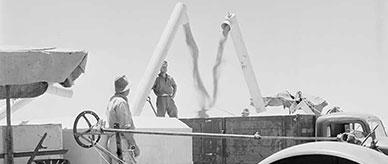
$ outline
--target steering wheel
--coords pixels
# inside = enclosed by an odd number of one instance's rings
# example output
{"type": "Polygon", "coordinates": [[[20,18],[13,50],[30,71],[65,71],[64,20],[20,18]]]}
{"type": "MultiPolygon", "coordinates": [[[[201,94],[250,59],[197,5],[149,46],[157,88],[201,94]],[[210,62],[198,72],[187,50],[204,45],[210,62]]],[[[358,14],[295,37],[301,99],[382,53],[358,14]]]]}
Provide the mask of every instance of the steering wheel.
{"type": "Polygon", "coordinates": [[[86,148],[90,148],[94,146],[97,142],[98,143],[101,137],[101,135],[99,134],[87,134],[90,133],[92,131],[93,127],[92,123],[90,121],[87,116],[90,115],[95,119],[96,124],[98,123],[100,119],[96,113],[92,111],[88,110],[81,112],[76,118],[73,125],[73,134],[74,138],[78,144],[82,147],[86,148]],[[83,131],[80,131],[78,127],[79,122],[82,117],[84,119],[88,126],[88,129],[83,131]],[[81,139],[87,142],[88,143],[81,141],[81,139]]]}

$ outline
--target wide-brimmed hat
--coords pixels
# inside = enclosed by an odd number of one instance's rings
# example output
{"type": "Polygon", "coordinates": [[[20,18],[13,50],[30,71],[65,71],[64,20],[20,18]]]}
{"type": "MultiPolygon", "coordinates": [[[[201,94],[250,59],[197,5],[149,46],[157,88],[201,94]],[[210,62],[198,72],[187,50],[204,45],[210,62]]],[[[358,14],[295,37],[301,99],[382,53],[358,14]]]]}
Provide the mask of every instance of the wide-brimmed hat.
{"type": "Polygon", "coordinates": [[[114,82],[115,90],[116,93],[122,93],[128,91],[130,89],[130,85],[128,80],[127,79],[125,75],[119,77],[117,77],[114,82]]]}

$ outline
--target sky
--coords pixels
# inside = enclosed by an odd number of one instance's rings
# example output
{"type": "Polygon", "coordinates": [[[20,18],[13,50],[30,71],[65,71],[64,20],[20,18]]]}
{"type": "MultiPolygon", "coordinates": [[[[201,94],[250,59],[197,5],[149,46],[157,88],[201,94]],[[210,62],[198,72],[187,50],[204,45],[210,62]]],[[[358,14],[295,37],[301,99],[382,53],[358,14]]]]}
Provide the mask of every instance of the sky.
{"type": "MultiPolygon", "coordinates": [[[[384,102],[388,100],[388,68],[386,64],[388,60],[387,33],[388,3],[383,0],[267,0],[236,1],[226,0],[201,0],[186,1],[188,16],[194,37],[199,47],[199,70],[208,92],[212,93],[212,68],[216,58],[218,42],[221,36],[221,24],[227,12],[236,13],[262,95],[271,96],[286,90],[293,92],[300,90],[304,93],[321,97],[327,100],[331,106],[340,106],[344,111],[368,113],[379,116],[387,125],[388,121],[388,113],[384,102]]],[[[113,80],[119,75],[125,74],[130,79],[132,88],[129,98],[130,102],[163,31],[175,4],[179,1],[173,0],[158,1],[154,0],[135,1],[119,0],[113,1],[93,0],[1,0],[0,5],[0,45],[17,45],[31,47],[55,47],[69,49],[84,50],[89,53],[86,71],[73,85],[74,96],[70,99],[48,94],[43,95],[13,114],[13,120],[44,119],[48,118],[73,117],[80,112],[87,109],[96,111],[100,115],[104,115],[109,98],[114,93],[113,80]]],[[[167,58],[169,65],[168,73],[173,76],[178,86],[178,91],[175,99],[180,117],[195,117],[199,107],[191,74],[192,68],[191,58],[184,40],[183,29],[180,28],[169,50],[167,58]]],[[[222,65],[218,99],[215,108],[227,111],[239,116],[243,108],[249,108],[249,93],[230,37],[225,46],[222,65]]],[[[151,109],[147,103],[141,116],[154,116],[151,109]]],[[[154,102],[155,97],[150,93],[154,102]]]]}

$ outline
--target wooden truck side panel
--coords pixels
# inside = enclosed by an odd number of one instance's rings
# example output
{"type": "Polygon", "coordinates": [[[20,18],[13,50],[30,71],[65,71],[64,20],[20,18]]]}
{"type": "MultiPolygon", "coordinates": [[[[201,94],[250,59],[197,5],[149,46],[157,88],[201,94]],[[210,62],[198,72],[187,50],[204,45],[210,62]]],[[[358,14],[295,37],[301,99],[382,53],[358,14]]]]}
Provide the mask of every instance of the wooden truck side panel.
{"type": "MultiPolygon", "coordinates": [[[[279,116],[263,116],[241,117],[208,118],[180,119],[194,130],[192,132],[215,133],[240,134],[247,134],[254,135],[257,131],[260,135],[267,136],[306,136],[313,137],[315,133],[315,121],[316,117],[313,115],[283,115],[279,116]]],[[[306,142],[307,141],[283,140],[278,139],[264,140],[229,139],[193,137],[193,162],[198,164],[213,163],[227,164],[242,163],[257,163],[276,152],[288,147],[306,142]]]]}

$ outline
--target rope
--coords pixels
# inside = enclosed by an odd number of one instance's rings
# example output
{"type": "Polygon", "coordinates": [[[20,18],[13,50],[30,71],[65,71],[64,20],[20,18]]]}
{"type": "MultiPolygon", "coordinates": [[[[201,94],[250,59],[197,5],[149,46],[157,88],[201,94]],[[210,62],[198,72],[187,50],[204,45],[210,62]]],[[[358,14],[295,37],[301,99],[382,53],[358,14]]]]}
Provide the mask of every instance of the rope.
{"type": "Polygon", "coordinates": [[[98,151],[98,150],[95,146],[94,149],[100,156],[107,164],[110,164],[108,160],[102,155],[100,151],[98,151]]]}

